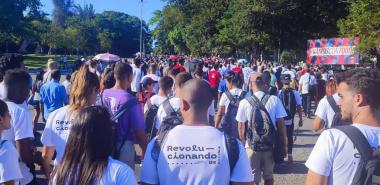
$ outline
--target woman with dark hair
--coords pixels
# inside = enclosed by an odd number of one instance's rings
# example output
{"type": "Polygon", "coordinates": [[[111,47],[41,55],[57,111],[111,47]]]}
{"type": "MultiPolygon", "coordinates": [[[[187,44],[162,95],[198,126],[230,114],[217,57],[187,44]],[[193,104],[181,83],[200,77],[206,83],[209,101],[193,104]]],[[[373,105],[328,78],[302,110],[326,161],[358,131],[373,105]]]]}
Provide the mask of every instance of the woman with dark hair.
{"type": "MultiPolygon", "coordinates": [[[[215,127],[217,128],[221,127],[234,136],[238,137],[237,122],[235,123],[227,123],[232,126],[230,127],[232,128],[227,128],[222,121],[223,116],[227,114],[229,112],[227,111],[232,111],[230,106],[235,106],[237,112],[237,108],[240,101],[241,100],[245,98],[246,94],[242,89],[241,83],[243,80],[241,76],[241,75],[232,71],[228,71],[227,73],[226,71],[225,77],[227,84],[228,91],[222,94],[221,98],[220,98],[218,111],[217,115],[215,119],[215,127]]],[[[237,114],[233,115],[232,116],[234,121],[237,114]]],[[[225,121],[229,122],[229,119],[225,121]]]]}
{"type": "Polygon", "coordinates": [[[123,184],[133,185],[137,184],[134,173],[130,167],[122,162],[113,159],[112,157],[115,134],[115,123],[111,120],[110,115],[106,109],[100,106],[90,106],[79,111],[77,116],[72,122],[71,130],[67,141],[67,145],[60,165],[52,173],[53,180],[51,184],[61,185],[84,184],[88,185],[99,184],[112,184],[116,185],[123,184]]]}
{"type": "Polygon", "coordinates": [[[99,81],[97,75],[94,73],[90,72],[88,66],[85,65],[80,69],[75,78],[72,84],[70,95],[70,101],[69,105],[61,108],[49,114],[46,125],[41,137],[41,141],[43,145],[43,159],[44,157],[43,167],[46,177],[49,179],[52,168],[50,165],[55,152],[56,150],[56,157],[54,161],[54,166],[58,166],[61,160],[66,146],[66,142],[68,138],[71,129],[72,121],[81,109],[93,105],[96,101],[97,96],[99,89],[99,81]]]}

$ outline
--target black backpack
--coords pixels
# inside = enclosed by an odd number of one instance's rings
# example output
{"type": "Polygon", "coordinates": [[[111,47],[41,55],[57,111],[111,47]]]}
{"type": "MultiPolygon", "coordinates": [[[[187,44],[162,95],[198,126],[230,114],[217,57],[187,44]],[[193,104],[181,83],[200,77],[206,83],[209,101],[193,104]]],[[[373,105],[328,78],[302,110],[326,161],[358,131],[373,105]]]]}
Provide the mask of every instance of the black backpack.
{"type": "Polygon", "coordinates": [[[234,96],[228,91],[226,91],[225,94],[229,100],[230,102],[228,106],[226,114],[223,117],[221,121],[222,130],[226,133],[230,135],[238,138],[238,127],[237,129],[238,124],[236,120],[237,110],[238,112],[239,102],[245,97],[246,93],[244,90],[240,95],[241,96],[234,96]]]}
{"type": "Polygon", "coordinates": [[[183,120],[181,113],[179,111],[175,111],[171,105],[169,100],[171,99],[167,98],[162,104],[164,110],[166,114],[166,115],[163,119],[160,125],[160,127],[157,133],[157,135],[161,135],[165,134],[170,130],[176,126],[182,124],[183,120]]]}
{"type": "Polygon", "coordinates": [[[288,116],[283,119],[288,120],[294,119],[294,117],[297,111],[297,105],[294,93],[292,88],[286,88],[288,89],[283,89],[280,94],[279,97],[281,101],[285,108],[287,115],[288,116]]]}
{"type": "MultiPolygon", "coordinates": [[[[341,125],[345,124],[341,121],[341,117],[342,117],[340,108],[338,107],[333,97],[334,96],[326,96],[328,102],[334,111],[335,112],[332,122],[331,128],[334,127],[341,125]]],[[[326,126],[327,128],[327,123],[326,126]]]]}
{"type": "Polygon", "coordinates": [[[146,126],[145,132],[148,134],[148,140],[150,140],[155,136],[157,131],[156,130],[155,125],[156,127],[157,112],[159,107],[156,105],[152,105],[149,99],[146,103],[147,103],[148,109],[144,114],[144,118],[146,126]]]}
{"type": "Polygon", "coordinates": [[[270,95],[265,94],[261,101],[254,95],[245,99],[252,105],[252,110],[249,123],[248,122],[247,137],[250,145],[253,150],[257,152],[264,151],[269,151],[273,150],[276,139],[276,131],[273,125],[269,114],[264,105],[269,101],[270,95]]]}
{"type": "Polygon", "coordinates": [[[355,148],[357,148],[360,154],[361,161],[359,164],[352,181],[352,185],[380,185],[380,148],[372,149],[365,137],[358,128],[348,125],[343,126],[339,126],[335,128],[344,133],[353,143],[355,148]]]}

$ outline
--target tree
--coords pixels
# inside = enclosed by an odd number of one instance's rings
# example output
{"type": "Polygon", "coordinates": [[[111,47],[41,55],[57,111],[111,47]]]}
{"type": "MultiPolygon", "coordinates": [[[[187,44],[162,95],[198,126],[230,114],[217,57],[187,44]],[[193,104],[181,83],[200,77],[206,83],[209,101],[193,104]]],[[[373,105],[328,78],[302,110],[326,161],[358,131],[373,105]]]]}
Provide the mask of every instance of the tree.
{"type": "Polygon", "coordinates": [[[349,36],[353,37],[358,36],[360,37],[361,41],[358,47],[359,51],[363,53],[372,55],[376,56],[378,65],[380,62],[380,1],[376,0],[357,0],[351,4],[349,11],[349,15],[345,18],[340,20],[338,23],[340,29],[340,33],[345,36],[349,36]]]}
{"type": "Polygon", "coordinates": [[[53,0],[54,9],[52,15],[53,19],[53,23],[57,25],[58,26],[63,27],[67,18],[71,15],[71,10],[74,6],[74,4],[72,0],[53,0]]]}
{"type": "Polygon", "coordinates": [[[1,45],[6,45],[7,51],[9,42],[13,44],[19,43],[23,40],[23,36],[27,35],[27,29],[29,28],[27,15],[31,15],[33,16],[40,13],[39,9],[41,5],[39,0],[0,0],[0,33],[1,45]]]}

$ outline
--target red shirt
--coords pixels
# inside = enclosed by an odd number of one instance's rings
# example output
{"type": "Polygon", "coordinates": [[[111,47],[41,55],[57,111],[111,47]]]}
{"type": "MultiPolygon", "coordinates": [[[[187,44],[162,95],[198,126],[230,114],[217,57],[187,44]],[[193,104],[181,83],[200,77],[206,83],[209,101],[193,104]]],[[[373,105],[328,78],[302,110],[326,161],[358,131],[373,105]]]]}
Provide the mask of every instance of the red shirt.
{"type": "Polygon", "coordinates": [[[180,71],[181,72],[186,72],[186,70],[183,66],[179,64],[175,64],[173,68],[177,69],[177,67],[180,71]]]}
{"type": "Polygon", "coordinates": [[[236,73],[242,73],[242,68],[238,66],[237,66],[233,68],[232,67],[232,71],[236,73]]]}
{"type": "Polygon", "coordinates": [[[208,75],[209,79],[210,87],[213,88],[218,88],[220,82],[221,76],[221,75],[218,71],[214,70],[210,71],[208,75]]]}

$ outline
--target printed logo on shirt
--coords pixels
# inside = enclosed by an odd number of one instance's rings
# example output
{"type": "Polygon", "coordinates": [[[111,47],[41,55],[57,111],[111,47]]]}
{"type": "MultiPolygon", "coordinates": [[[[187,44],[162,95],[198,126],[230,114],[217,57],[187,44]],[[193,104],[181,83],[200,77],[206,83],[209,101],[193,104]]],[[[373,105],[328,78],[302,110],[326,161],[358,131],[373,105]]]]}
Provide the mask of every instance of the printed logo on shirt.
{"type": "Polygon", "coordinates": [[[220,164],[221,149],[220,146],[216,147],[208,147],[195,145],[189,146],[172,146],[168,145],[166,148],[166,156],[169,165],[194,165],[206,162],[213,165],[220,164]]]}
{"type": "Polygon", "coordinates": [[[68,121],[56,120],[56,130],[59,131],[68,131],[70,127],[72,121],[68,121]]]}

